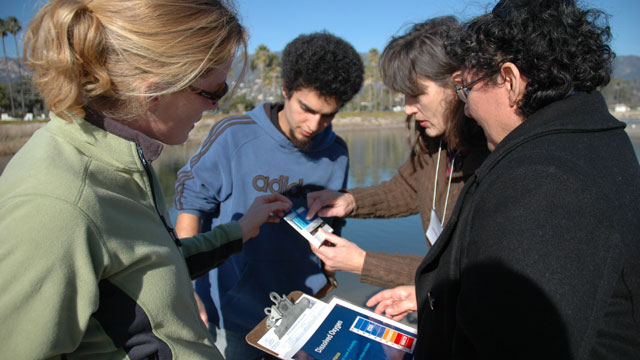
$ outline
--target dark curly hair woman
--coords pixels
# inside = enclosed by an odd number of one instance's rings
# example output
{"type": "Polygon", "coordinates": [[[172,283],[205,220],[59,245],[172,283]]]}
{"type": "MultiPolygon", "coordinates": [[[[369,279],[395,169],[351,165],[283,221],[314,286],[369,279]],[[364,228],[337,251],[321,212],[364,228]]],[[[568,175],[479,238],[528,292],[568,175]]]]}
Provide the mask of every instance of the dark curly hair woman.
{"type": "Polygon", "coordinates": [[[448,50],[462,65],[462,79],[455,89],[465,105],[465,114],[475,119],[484,130],[491,153],[462,191],[448,225],[415,274],[419,322],[415,358],[475,358],[640,359],[640,320],[637,311],[640,301],[640,200],[640,168],[623,124],[611,116],[598,88],[608,84],[614,55],[608,44],[611,35],[605,12],[582,8],[571,0],[501,0],[490,13],[471,20],[457,41],[451,43],[448,50]]]}

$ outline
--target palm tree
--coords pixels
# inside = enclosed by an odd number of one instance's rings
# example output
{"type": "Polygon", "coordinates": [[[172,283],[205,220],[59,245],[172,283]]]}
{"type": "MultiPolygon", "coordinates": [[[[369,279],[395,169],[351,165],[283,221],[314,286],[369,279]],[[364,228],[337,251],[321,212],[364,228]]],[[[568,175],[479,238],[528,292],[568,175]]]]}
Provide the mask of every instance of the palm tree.
{"type": "Polygon", "coordinates": [[[0,18],[0,32],[2,37],[2,41],[3,51],[5,59],[6,72],[7,76],[9,89],[12,114],[15,113],[15,108],[13,100],[13,93],[11,83],[11,79],[10,75],[9,70],[8,58],[6,54],[6,50],[4,38],[8,36],[6,24],[5,20],[0,18]]]}
{"type": "Polygon", "coordinates": [[[380,81],[380,74],[378,66],[379,58],[380,55],[378,50],[375,47],[369,50],[367,57],[369,62],[365,68],[365,86],[368,85],[369,87],[369,91],[370,111],[378,111],[378,100],[377,91],[378,85],[380,81]]]}
{"type": "MultiPolygon", "coordinates": [[[[252,71],[253,70],[258,69],[259,73],[260,83],[261,87],[261,91],[264,92],[264,88],[266,84],[265,78],[267,74],[271,75],[272,79],[270,82],[275,82],[274,69],[280,66],[278,56],[272,53],[265,44],[260,44],[254,53],[254,55],[250,65],[252,71]]],[[[275,71],[279,72],[277,69],[275,71]]]]}
{"type": "Polygon", "coordinates": [[[270,92],[274,100],[277,99],[281,85],[281,62],[279,58],[276,54],[270,54],[268,63],[265,71],[268,76],[265,80],[267,83],[264,85],[270,85],[270,92]]]}
{"type": "Polygon", "coordinates": [[[261,85],[265,84],[264,83],[265,68],[266,68],[270,53],[270,51],[266,45],[260,44],[254,53],[254,56],[250,64],[251,70],[255,70],[257,68],[259,72],[259,76],[261,81],[261,85]]]}
{"type": "MultiPolygon", "coordinates": [[[[19,78],[22,82],[23,76],[21,70],[21,66],[22,62],[18,45],[17,40],[17,35],[22,29],[20,21],[14,16],[9,16],[5,21],[6,30],[13,35],[15,44],[16,54],[18,58],[18,64],[19,78]]],[[[20,90],[21,106],[22,113],[24,113],[25,109],[24,92],[20,90]]]]}

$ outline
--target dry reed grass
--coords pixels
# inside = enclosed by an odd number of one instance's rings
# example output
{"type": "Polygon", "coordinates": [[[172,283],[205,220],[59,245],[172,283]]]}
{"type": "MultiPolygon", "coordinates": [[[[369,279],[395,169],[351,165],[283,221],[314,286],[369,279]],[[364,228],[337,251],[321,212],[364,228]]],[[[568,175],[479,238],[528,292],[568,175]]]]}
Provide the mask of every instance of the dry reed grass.
{"type": "Polygon", "coordinates": [[[22,147],[35,131],[45,125],[45,122],[35,122],[33,123],[0,123],[0,156],[5,156],[14,154],[22,147]]]}
{"type": "MultiPolygon", "coordinates": [[[[386,113],[339,113],[333,121],[334,128],[342,130],[347,130],[357,128],[379,128],[400,126],[404,126],[404,113],[386,113]]],[[[35,131],[45,125],[46,122],[4,122],[0,124],[0,156],[7,156],[15,154],[26,142],[35,131]]],[[[223,118],[234,114],[204,114],[203,119],[196,124],[194,130],[190,133],[188,142],[201,142],[213,125],[223,118]]]]}

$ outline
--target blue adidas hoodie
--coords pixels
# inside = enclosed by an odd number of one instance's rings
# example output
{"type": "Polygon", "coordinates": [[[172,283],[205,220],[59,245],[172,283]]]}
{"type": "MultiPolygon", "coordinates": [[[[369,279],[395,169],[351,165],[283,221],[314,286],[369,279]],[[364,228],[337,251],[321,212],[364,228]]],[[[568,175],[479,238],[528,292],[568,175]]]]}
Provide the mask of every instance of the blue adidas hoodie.
{"type": "MultiPolygon", "coordinates": [[[[293,202],[295,207],[306,205],[306,193],[324,188],[337,189],[347,188],[348,152],[345,142],[332,131],[331,125],[315,137],[310,148],[303,152],[297,148],[274,126],[269,117],[271,103],[262,103],[244,115],[227,117],[213,127],[199,149],[178,173],[175,204],[178,212],[197,215],[206,220],[203,231],[220,224],[239,219],[257,196],[277,191],[287,195],[293,202]]],[[[326,284],[326,278],[322,272],[320,261],[311,251],[308,242],[283,220],[278,224],[268,223],[261,227],[259,236],[244,244],[242,252],[229,258],[225,263],[196,281],[196,291],[205,304],[210,320],[222,328],[245,334],[264,318],[264,308],[271,305],[269,293],[287,294],[295,289],[313,295],[326,284]]],[[[344,223],[342,219],[328,219],[328,223],[338,232],[344,223]]]]}

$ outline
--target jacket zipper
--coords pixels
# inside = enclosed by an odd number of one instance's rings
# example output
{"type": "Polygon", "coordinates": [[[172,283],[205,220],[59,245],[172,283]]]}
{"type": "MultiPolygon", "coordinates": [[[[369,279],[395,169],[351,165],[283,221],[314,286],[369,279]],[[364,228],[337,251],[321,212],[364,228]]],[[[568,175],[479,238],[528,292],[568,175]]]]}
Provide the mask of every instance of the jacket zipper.
{"type": "Polygon", "coordinates": [[[176,245],[181,248],[182,244],[175,231],[169,224],[166,219],[158,208],[156,200],[156,196],[154,187],[152,174],[148,164],[143,154],[142,148],[136,144],[139,157],[142,163],[149,180],[152,198],[155,210],[172,239],[176,245]]]}

